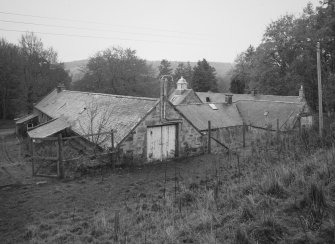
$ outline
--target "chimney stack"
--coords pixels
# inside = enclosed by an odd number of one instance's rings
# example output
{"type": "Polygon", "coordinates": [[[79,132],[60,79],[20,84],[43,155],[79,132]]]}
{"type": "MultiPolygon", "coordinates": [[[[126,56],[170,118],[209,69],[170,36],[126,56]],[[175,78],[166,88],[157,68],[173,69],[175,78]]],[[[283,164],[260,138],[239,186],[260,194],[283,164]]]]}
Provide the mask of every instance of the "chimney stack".
{"type": "Polygon", "coordinates": [[[232,100],[233,94],[225,94],[225,102],[228,104],[232,104],[232,100]]]}
{"type": "Polygon", "coordinates": [[[62,92],[65,88],[64,84],[61,82],[60,82],[57,87],[57,93],[58,93],[62,92]]]}

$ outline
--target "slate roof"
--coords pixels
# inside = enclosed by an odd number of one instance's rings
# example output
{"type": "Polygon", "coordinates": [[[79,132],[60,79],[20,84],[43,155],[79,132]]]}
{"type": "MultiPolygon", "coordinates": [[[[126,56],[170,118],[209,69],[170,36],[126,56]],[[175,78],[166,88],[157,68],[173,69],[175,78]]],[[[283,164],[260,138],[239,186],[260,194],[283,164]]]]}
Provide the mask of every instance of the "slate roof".
{"type": "Polygon", "coordinates": [[[277,119],[279,119],[279,127],[281,131],[292,129],[297,119],[299,114],[304,110],[306,104],[300,103],[286,102],[264,101],[256,101],[249,102],[251,101],[237,101],[236,105],[243,119],[246,124],[261,128],[266,128],[269,123],[273,131],[277,129],[277,119]]]}
{"type": "Polygon", "coordinates": [[[45,138],[63,130],[69,127],[70,127],[70,125],[65,119],[61,118],[57,118],[39,126],[36,128],[28,132],[29,137],[34,138],[45,138]]]}
{"type": "MultiPolygon", "coordinates": [[[[52,118],[57,118],[62,117],[67,120],[70,124],[73,131],[80,135],[101,132],[108,132],[112,129],[117,131],[114,135],[115,146],[126,136],[130,133],[133,128],[158,104],[159,100],[151,98],[125,96],[117,95],[95,93],[72,91],[64,90],[59,93],[55,90],[54,90],[40,101],[35,107],[37,109],[46,114],[52,118]],[[94,118],[96,122],[90,123],[90,119],[94,118]],[[92,130],[89,128],[91,123],[94,125],[92,130]]],[[[102,146],[110,147],[110,139],[107,139],[102,146]]]]}
{"type": "MultiPolygon", "coordinates": [[[[170,94],[169,99],[169,101],[174,105],[178,105],[183,103],[186,97],[189,97],[187,96],[192,95],[191,93],[195,93],[194,95],[197,96],[195,92],[192,90],[194,89],[187,89],[183,90],[183,93],[179,95],[177,89],[176,89],[170,94]]],[[[200,103],[200,100],[199,101],[200,103]]]]}
{"type": "MultiPolygon", "coordinates": [[[[248,101],[263,101],[261,100],[268,101],[275,101],[288,102],[292,102],[299,103],[300,102],[299,97],[300,96],[285,96],[269,95],[255,94],[257,95],[247,94],[233,94],[232,99],[233,102],[241,101],[245,100],[248,101]]],[[[221,93],[203,92],[196,92],[196,93],[201,100],[201,101],[205,103],[206,101],[206,97],[209,97],[211,102],[216,102],[220,103],[225,102],[225,93],[221,93]]]]}
{"type": "Polygon", "coordinates": [[[15,121],[16,124],[20,124],[28,121],[37,117],[38,117],[38,114],[33,113],[31,114],[26,115],[22,117],[21,117],[15,121]]]}
{"type": "Polygon", "coordinates": [[[195,104],[189,104],[177,105],[176,108],[179,111],[197,128],[201,131],[208,129],[208,121],[211,120],[211,128],[215,129],[220,128],[243,125],[243,121],[241,117],[235,104],[229,105],[225,103],[214,103],[217,110],[212,109],[208,104],[200,103],[195,104]]]}

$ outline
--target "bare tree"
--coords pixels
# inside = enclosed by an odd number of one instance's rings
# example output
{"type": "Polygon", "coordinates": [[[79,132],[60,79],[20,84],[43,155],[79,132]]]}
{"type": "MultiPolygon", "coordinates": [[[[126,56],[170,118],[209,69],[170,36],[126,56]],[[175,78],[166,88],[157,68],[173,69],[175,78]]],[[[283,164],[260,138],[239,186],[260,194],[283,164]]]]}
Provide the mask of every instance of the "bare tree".
{"type": "Polygon", "coordinates": [[[81,116],[79,119],[79,126],[82,134],[86,135],[88,140],[95,145],[94,150],[94,154],[98,148],[106,148],[106,144],[110,139],[112,127],[111,129],[111,123],[110,119],[111,119],[112,112],[109,107],[109,103],[105,101],[97,101],[96,99],[92,98],[89,102],[85,103],[85,109],[81,112],[81,116]]]}

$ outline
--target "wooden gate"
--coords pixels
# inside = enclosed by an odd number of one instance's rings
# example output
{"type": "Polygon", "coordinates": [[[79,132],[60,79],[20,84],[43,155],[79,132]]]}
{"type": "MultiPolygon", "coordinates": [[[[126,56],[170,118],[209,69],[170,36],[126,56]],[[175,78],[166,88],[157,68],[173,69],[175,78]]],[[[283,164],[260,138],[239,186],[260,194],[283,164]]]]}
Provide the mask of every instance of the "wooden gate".
{"type": "Polygon", "coordinates": [[[161,161],[166,159],[175,157],[176,145],[176,125],[163,125],[165,126],[148,127],[147,132],[147,157],[148,161],[154,161],[159,160],[161,161]]]}

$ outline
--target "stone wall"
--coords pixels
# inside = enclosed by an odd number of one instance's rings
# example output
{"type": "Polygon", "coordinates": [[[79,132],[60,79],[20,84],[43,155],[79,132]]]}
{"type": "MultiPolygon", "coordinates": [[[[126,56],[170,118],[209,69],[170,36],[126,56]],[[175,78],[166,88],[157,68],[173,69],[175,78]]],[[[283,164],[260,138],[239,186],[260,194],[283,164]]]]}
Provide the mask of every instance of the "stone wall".
{"type": "Polygon", "coordinates": [[[123,160],[127,161],[128,160],[137,164],[146,163],[147,159],[147,127],[168,124],[177,124],[177,138],[176,145],[177,143],[176,157],[185,157],[189,156],[202,154],[204,152],[203,147],[203,142],[201,133],[196,130],[193,126],[178,113],[170,103],[166,103],[166,118],[167,120],[162,123],[160,119],[160,104],[157,104],[155,108],[146,116],[134,130],[131,134],[127,136],[119,146],[123,160]]]}

